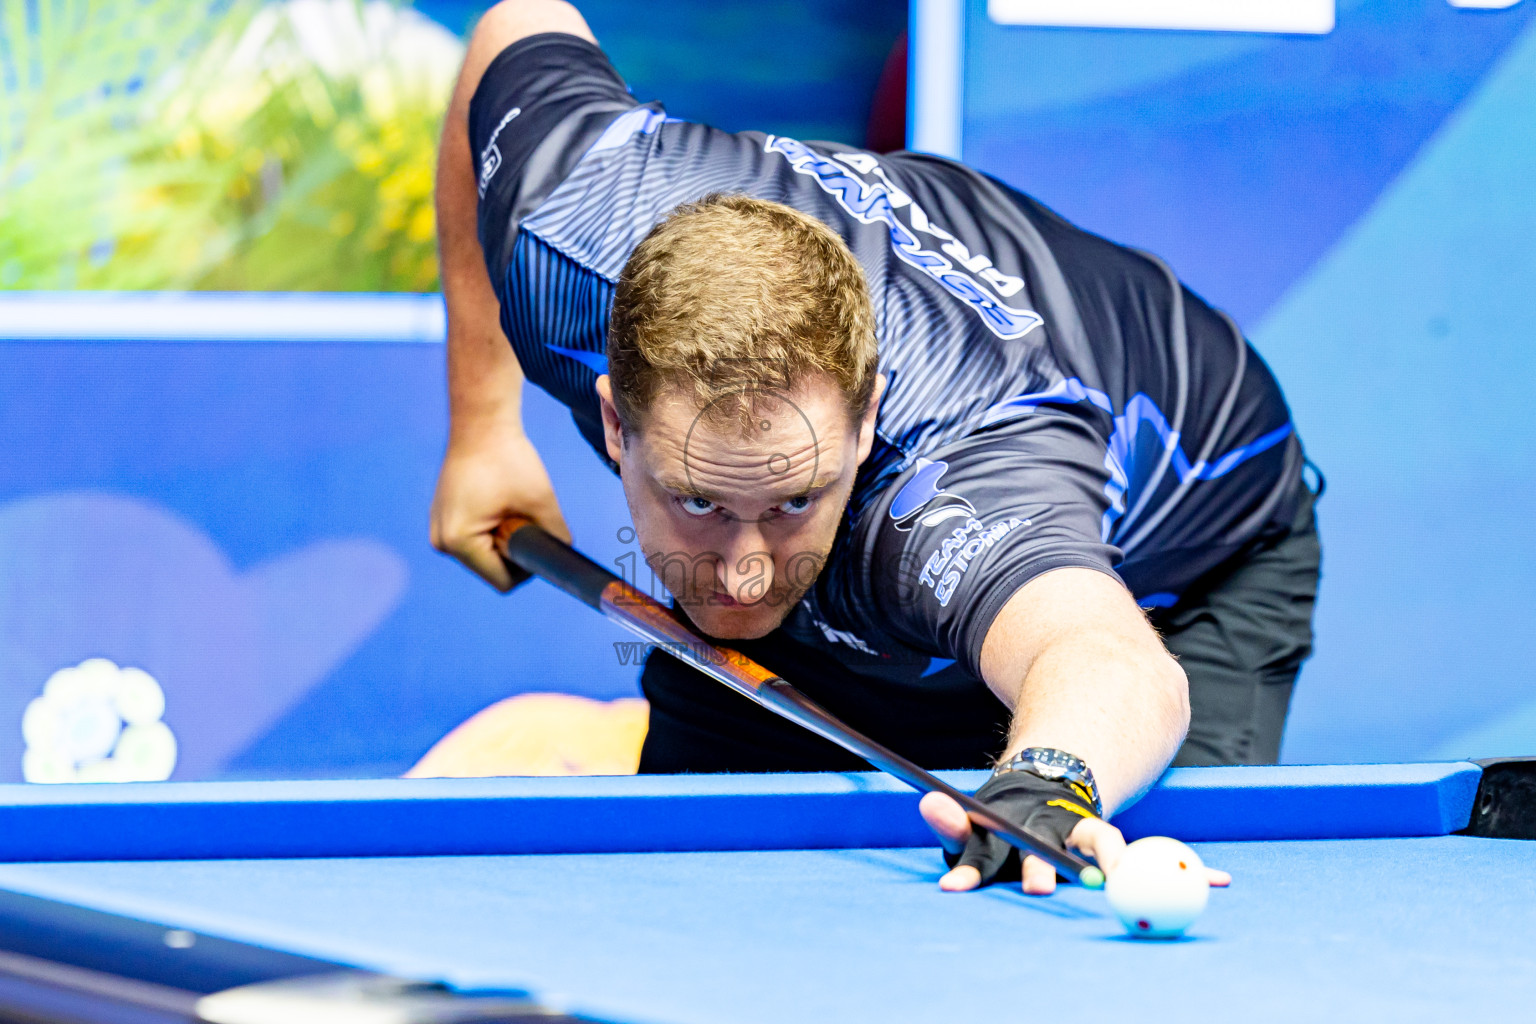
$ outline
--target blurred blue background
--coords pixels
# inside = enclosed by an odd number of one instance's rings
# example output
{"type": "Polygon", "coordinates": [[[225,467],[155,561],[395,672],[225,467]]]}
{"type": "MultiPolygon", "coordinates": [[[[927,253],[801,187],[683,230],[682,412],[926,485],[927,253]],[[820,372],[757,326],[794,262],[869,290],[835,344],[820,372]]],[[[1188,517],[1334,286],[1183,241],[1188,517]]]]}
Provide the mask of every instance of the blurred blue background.
{"type": "MultiPolygon", "coordinates": [[[[907,28],[908,12],[906,0],[659,0],[647,3],[597,0],[575,3],[637,98],[662,101],[671,115],[733,131],[765,130],[800,138],[827,139],[862,145],[877,82],[892,47],[907,28]]],[[[477,0],[417,0],[416,8],[456,32],[466,33],[488,4],[477,0]]]]}
{"type": "MultiPolygon", "coordinates": [[[[979,0],[954,4],[964,46],[956,129],[964,159],[1024,189],[1085,227],[1163,255],[1202,296],[1236,315],[1285,385],[1304,441],[1330,482],[1319,511],[1326,549],[1317,654],[1300,682],[1284,754],[1289,761],[1412,759],[1536,752],[1536,689],[1525,653],[1536,633],[1536,564],[1526,527],[1536,490],[1536,415],[1527,408],[1536,355],[1536,5],[1473,12],[1436,0],[1339,0],[1335,31],[1322,37],[999,26],[979,0]]],[[[146,669],[163,685],[182,778],[392,775],[403,771],[448,730],[489,703],[519,692],[561,690],[602,698],[635,695],[635,669],[614,657],[615,631],[539,582],[503,598],[427,547],[426,515],[446,427],[443,349],[430,333],[393,340],[109,340],[82,337],[0,342],[0,781],[21,779],[22,712],[54,671],[95,656],[146,669]]],[[[579,4],[639,98],[660,98],[677,117],[855,143],[864,141],[877,79],[909,15],[901,3],[661,2],[640,7],[604,1],[579,4]]],[[[580,544],[601,561],[624,563],[623,496],[555,404],[530,388],[526,411],[580,544]]],[[[457,34],[469,27],[481,5],[443,0],[416,7],[457,34]]],[[[0,337],[14,310],[0,293],[0,337]]]]}

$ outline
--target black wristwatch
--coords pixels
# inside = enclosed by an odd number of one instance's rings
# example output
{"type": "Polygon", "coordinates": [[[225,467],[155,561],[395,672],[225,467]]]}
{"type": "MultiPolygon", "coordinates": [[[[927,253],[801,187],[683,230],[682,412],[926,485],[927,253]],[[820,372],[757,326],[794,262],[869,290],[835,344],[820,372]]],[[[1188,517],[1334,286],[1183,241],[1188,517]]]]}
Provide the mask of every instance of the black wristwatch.
{"type": "Polygon", "coordinates": [[[1066,781],[1081,789],[1084,796],[1089,800],[1096,815],[1103,817],[1103,809],[1097,785],[1087,764],[1079,758],[1059,749],[1031,747],[1021,751],[995,769],[994,776],[1020,771],[1027,772],[1043,779],[1054,781],[1066,781]]]}

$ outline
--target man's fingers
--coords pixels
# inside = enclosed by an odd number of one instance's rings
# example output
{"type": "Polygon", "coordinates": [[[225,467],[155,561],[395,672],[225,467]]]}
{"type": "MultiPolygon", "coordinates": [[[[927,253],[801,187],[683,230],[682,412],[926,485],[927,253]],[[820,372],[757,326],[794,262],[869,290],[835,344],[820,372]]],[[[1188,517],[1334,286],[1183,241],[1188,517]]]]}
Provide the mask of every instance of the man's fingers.
{"type": "Polygon", "coordinates": [[[981,865],[995,872],[995,865],[990,865],[984,851],[988,837],[984,834],[977,835],[965,810],[949,796],[939,793],[928,793],[920,801],[919,810],[922,817],[938,838],[950,862],[954,864],[957,857],[964,859],[940,878],[940,890],[952,892],[971,891],[981,884],[983,877],[981,865]],[[977,848],[968,850],[968,844],[977,848]]]}
{"type": "MultiPolygon", "coordinates": [[[[972,831],[971,823],[964,809],[950,797],[941,793],[927,793],[920,802],[919,809],[921,816],[936,835],[947,853],[958,854],[963,848],[972,831]]],[[[974,884],[965,888],[973,888],[974,884]]]]}
{"type": "Polygon", "coordinates": [[[969,891],[975,889],[980,884],[981,876],[975,867],[961,864],[942,876],[939,883],[941,890],[950,892],[969,891]]]}
{"type": "Polygon", "coordinates": [[[1085,818],[1068,834],[1067,845],[1090,858],[1107,874],[1112,874],[1126,846],[1125,840],[1118,828],[1099,818],[1085,818]]]}
{"type": "Polygon", "coordinates": [[[446,538],[445,550],[499,591],[508,592],[515,582],[507,565],[496,550],[492,534],[482,533],[462,538],[446,538]]]}
{"type": "Polygon", "coordinates": [[[569,544],[571,535],[539,455],[520,429],[502,424],[450,445],[440,471],[430,513],[431,542],[437,549],[452,556],[503,593],[527,578],[526,572],[505,565],[494,545],[494,532],[509,515],[521,515],[530,518],[555,537],[569,544]]]}
{"type": "MultiPolygon", "coordinates": [[[[996,873],[1007,853],[1006,846],[984,832],[974,834],[970,819],[963,808],[950,797],[937,793],[928,793],[919,802],[919,810],[924,820],[939,839],[953,868],[940,878],[940,889],[955,892],[973,890],[996,873]]],[[[1119,829],[1099,818],[1083,818],[1072,830],[1067,839],[1067,845],[1095,861],[1108,874],[1112,874],[1128,845],[1119,829]]],[[[1022,863],[1021,887],[1026,894],[1042,896],[1053,894],[1058,877],[1053,866],[1035,856],[1027,856],[1022,863]]],[[[1231,877],[1226,871],[1207,869],[1208,882],[1213,888],[1230,885],[1231,877]]]]}
{"type": "Polygon", "coordinates": [[[1037,857],[1029,856],[1024,859],[1022,869],[1022,887],[1025,894],[1042,896],[1052,894],[1056,887],[1056,872],[1053,866],[1037,857]]]}

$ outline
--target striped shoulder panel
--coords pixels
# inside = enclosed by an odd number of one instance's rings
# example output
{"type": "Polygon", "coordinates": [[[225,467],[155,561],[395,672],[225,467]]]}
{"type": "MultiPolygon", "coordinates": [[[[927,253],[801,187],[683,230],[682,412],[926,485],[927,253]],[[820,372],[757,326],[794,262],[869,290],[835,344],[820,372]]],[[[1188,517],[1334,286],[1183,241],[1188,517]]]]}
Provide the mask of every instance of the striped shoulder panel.
{"type": "Polygon", "coordinates": [[[775,191],[764,155],[750,136],[731,135],[705,126],[671,119],[644,107],[620,117],[574,167],[566,179],[535,212],[523,221],[522,228],[612,282],[617,280],[629,255],[650,229],[675,207],[714,192],[743,192],[784,201],[787,196],[767,194],[775,191]]]}
{"type": "Polygon", "coordinates": [[[528,379],[570,407],[594,402],[592,385],[597,375],[605,371],[606,330],[614,292],[613,283],[524,231],[516,241],[505,284],[503,327],[528,379]]]}

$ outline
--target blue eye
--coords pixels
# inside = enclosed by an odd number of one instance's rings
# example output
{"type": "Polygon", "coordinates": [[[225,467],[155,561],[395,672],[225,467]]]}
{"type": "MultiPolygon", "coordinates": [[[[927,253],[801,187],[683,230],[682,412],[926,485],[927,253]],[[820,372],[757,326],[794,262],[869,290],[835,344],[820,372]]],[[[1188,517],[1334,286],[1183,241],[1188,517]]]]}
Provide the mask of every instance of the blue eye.
{"type": "Polygon", "coordinates": [[[808,496],[801,495],[791,499],[779,505],[778,509],[786,515],[795,516],[801,515],[810,510],[813,500],[808,496]]]}
{"type": "Polygon", "coordinates": [[[708,515],[716,511],[718,505],[701,497],[694,496],[681,499],[682,508],[691,516],[700,517],[708,515]]]}

